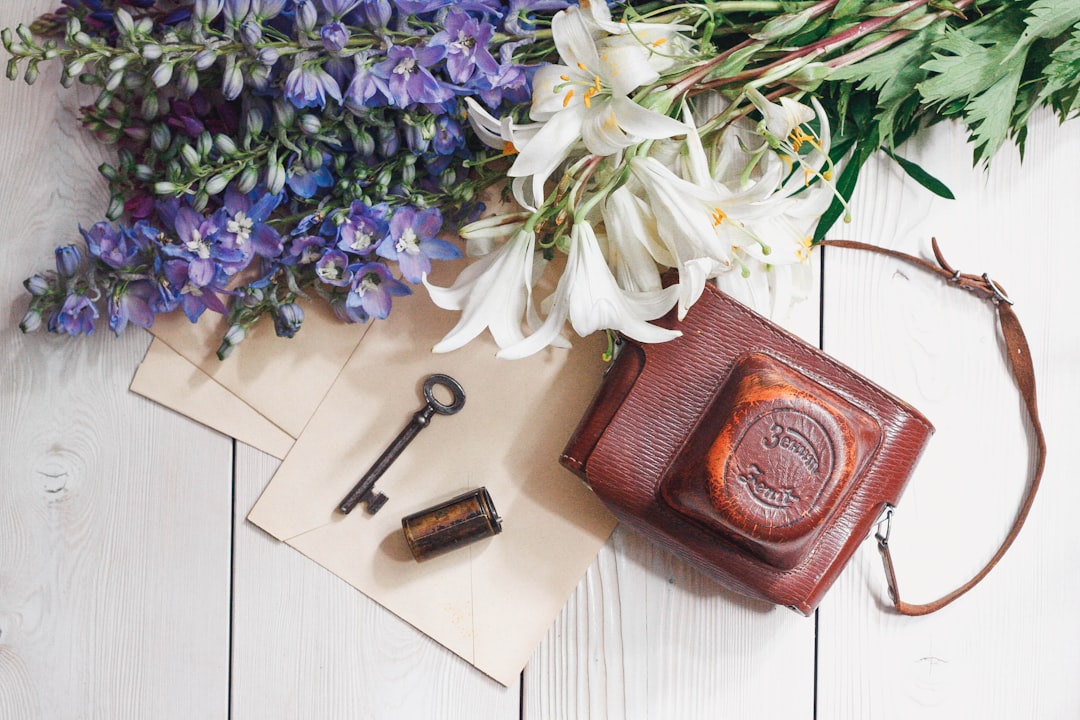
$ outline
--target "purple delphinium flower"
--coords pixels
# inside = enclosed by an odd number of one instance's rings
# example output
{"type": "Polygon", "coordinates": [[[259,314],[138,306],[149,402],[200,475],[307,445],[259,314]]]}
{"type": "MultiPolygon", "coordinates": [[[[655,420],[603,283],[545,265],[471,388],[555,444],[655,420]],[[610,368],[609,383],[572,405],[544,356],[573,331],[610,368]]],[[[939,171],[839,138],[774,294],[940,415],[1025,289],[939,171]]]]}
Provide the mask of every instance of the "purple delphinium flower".
{"type": "Polygon", "coordinates": [[[348,215],[337,228],[338,239],[337,248],[362,256],[370,254],[387,236],[389,228],[386,219],[390,211],[384,202],[370,208],[363,201],[356,200],[351,203],[348,215]]]}
{"type": "MultiPolygon", "coordinates": [[[[213,271],[206,273],[204,265],[197,265],[184,259],[173,259],[164,262],[163,271],[171,289],[173,303],[177,300],[190,322],[196,322],[207,308],[225,315],[226,308],[216,293],[225,291],[216,283],[213,271]]],[[[153,301],[150,307],[155,307],[153,301]]]]}
{"type": "Polygon", "coordinates": [[[404,108],[415,103],[440,103],[453,96],[452,91],[436,79],[428,68],[441,60],[445,53],[445,48],[430,46],[416,48],[405,46],[394,46],[387,52],[387,59],[373,66],[372,73],[386,81],[390,91],[390,96],[393,106],[404,108]]]}
{"type": "Polygon", "coordinates": [[[365,323],[371,318],[360,306],[349,307],[347,303],[348,296],[339,296],[332,297],[330,301],[331,308],[337,318],[343,322],[350,323],[365,323]]]}
{"type": "Polygon", "coordinates": [[[373,73],[362,57],[358,55],[355,60],[355,71],[345,93],[343,100],[345,107],[355,114],[360,115],[370,108],[386,106],[392,96],[388,85],[384,79],[373,73]]]}
{"type": "Polygon", "coordinates": [[[493,75],[476,75],[471,79],[466,88],[476,94],[490,108],[497,108],[505,101],[513,105],[529,103],[531,96],[531,73],[529,69],[512,63],[507,63],[500,67],[497,73],[493,75]]]}
{"type": "Polygon", "coordinates": [[[389,0],[360,0],[357,9],[358,14],[362,16],[364,24],[373,30],[380,31],[386,28],[393,14],[393,9],[390,4],[389,0]]]}
{"type": "Polygon", "coordinates": [[[285,96],[296,108],[316,107],[323,108],[328,95],[340,103],[343,99],[337,80],[319,66],[305,65],[302,61],[298,60],[294,68],[287,77],[284,90],[285,96]]]}
{"type": "Polygon", "coordinates": [[[465,137],[463,129],[460,123],[450,115],[442,115],[435,120],[435,133],[432,144],[436,153],[440,155],[450,155],[465,146],[465,137]]]}
{"type": "Polygon", "coordinates": [[[312,198],[321,187],[330,187],[335,182],[328,166],[331,158],[327,155],[322,166],[314,171],[309,170],[300,157],[294,156],[287,171],[286,182],[291,191],[297,196],[307,199],[312,198]]]}
{"type": "Polygon", "coordinates": [[[114,269],[129,268],[147,261],[145,251],[150,240],[158,235],[158,231],[141,222],[131,229],[124,228],[116,229],[108,222],[98,222],[88,230],[78,227],[86,242],[90,254],[114,269]]]}
{"type": "Polygon", "coordinates": [[[346,300],[346,307],[361,310],[368,315],[380,319],[385,319],[391,311],[393,296],[402,296],[411,294],[411,290],[405,285],[394,277],[386,266],[378,262],[360,264],[353,269],[352,285],[346,300]]]}
{"type": "Polygon", "coordinates": [[[494,34],[494,28],[490,23],[482,22],[454,8],[446,16],[443,30],[437,33],[430,40],[428,44],[445,48],[447,73],[454,83],[464,83],[471,77],[476,69],[487,75],[498,73],[499,65],[486,47],[494,34]]]}
{"type": "Polygon", "coordinates": [[[252,254],[270,258],[279,256],[283,249],[281,237],[277,230],[265,222],[281,201],[281,196],[269,193],[265,188],[257,188],[249,193],[240,193],[233,184],[226,189],[224,206],[217,212],[221,214],[217,219],[220,227],[219,234],[221,242],[225,247],[239,249],[244,255],[246,260],[250,260],[252,254]]]}
{"type": "Polygon", "coordinates": [[[216,214],[208,218],[196,212],[189,205],[182,205],[176,209],[174,228],[178,243],[163,244],[162,250],[169,257],[182,259],[192,264],[191,273],[200,286],[208,284],[212,280],[219,268],[226,274],[231,275],[246,265],[245,252],[239,248],[226,246],[220,242],[220,235],[222,216],[216,214]]]}
{"type": "Polygon", "coordinates": [[[92,335],[95,329],[94,320],[99,317],[98,310],[88,297],[82,294],[71,294],[66,297],[62,306],[57,314],[50,319],[49,330],[53,332],[63,331],[73,337],[81,334],[92,335]]]}
{"type": "Polygon", "coordinates": [[[461,258],[461,251],[451,243],[434,238],[442,227],[442,217],[438,209],[432,208],[418,211],[411,207],[405,207],[396,211],[389,223],[389,236],[381,242],[377,249],[378,255],[398,262],[403,277],[411,283],[420,283],[424,275],[430,271],[432,259],[443,260],[461,258]]]}
{"type": "Polygon", "coordinates": [[[148,281],[142,280],[119,286],[108,299],[109,326],[117,336],[125,329],[129,322],[144,328],[152,327],[154,316],[149,302],[154,294],[154,288],[148,281]]]}
{"type": "Polygon", "coordinates": [[[287,256],[281,260],[284,265],[304,265],[313,263],[320,259],[329,241],[318,235],[305,235],[291,239],[287,256]]]}
{"type": "Polygon", "coordinates": [[[349,268],[349,259],[345,253],[336,249],[331,249],[324,252],[322,256],[316,263],[316,275],[320,281],[326,284],[338,287],[350,286],[352,279],[352,272],[349,268]]]}

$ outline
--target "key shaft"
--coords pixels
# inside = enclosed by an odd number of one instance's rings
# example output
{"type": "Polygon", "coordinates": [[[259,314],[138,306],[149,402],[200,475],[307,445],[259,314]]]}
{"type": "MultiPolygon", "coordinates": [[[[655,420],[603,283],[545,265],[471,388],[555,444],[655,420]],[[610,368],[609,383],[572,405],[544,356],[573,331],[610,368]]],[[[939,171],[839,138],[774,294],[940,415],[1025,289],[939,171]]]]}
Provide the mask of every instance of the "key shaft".
{"type": "Polygon", "coordinates": [[[375,514],[387,500],[387,496],[374,490],[375,483],[419,433],[429,425],[434,414],[451,415],[461,410],[465,402],[465,392],[457,381],[447,375],[433,374],[426,379],[422,388],[426,405],[416,412],[411,420],[339,504],[338,509],[342,514],[349,514],[360,502],[365,503],[368,514],[375,514]],[[449,404],[440,401],[434,394],[435,386],[441,386],[449,390],[452,400],[449,404]]]}
{"type": "Polygon", "coordinates": [[[436,410],[430,406],[426,406],[414,415],[412,421],[401,431],[339,505],[339,510],[344,514],[348,514],[361,502],[365,502],[369,513],[374,514],[385,501],[386,496],[372,492],[376,482],[385,472],[419,433],[430,424],[430,419],[436,410]]]}

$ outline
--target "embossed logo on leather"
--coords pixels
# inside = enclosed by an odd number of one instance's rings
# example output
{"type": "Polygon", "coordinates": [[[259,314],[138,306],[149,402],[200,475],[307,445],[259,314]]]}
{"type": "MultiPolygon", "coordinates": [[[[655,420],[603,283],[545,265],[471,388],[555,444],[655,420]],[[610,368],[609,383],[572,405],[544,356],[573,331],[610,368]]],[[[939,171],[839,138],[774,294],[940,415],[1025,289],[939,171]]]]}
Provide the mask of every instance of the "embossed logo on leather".
{"type": "Polygon", "coordinates": [[[709,457],[713,477],[722,476],[723,483],[712,483],[710,490],[710,501],[719,512],[735,504],[753,525],[776,528],[788,526],[808,514],[820,497],[832,474],[835,462],[835,447],[823,425],[804,411],[793,407],[779,407],[773,405],[765,412],[743,420],[729,451],[725,448],[722,456],[709,457]]]}

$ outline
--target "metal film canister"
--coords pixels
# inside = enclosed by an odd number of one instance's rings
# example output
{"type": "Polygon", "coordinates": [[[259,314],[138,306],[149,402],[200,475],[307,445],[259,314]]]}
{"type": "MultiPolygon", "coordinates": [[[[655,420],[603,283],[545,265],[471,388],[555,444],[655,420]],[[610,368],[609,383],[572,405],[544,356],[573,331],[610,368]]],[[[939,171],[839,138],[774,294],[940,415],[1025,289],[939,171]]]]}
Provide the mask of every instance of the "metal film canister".
{"type": "Polygon", "coordinates": [[[402,518],[402,530],[409,547],[416,561],[420,562],[497,534],[502,531],[501,522],[488,491],[482,486],[432,507],[402,518]]]}

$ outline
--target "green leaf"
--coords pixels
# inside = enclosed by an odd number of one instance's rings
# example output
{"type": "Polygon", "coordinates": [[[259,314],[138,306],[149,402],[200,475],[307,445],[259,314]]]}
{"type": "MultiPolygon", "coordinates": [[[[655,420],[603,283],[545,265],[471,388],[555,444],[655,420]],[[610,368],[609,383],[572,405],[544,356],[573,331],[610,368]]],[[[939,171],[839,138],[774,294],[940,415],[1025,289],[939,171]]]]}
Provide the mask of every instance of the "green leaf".
{"type": "Polygon", "coordinates": [[[1018,43],[1010,52],[1006,59],[1007,60],[1039,38],[1054,38],[1064,33],[1071,27],[1080,21],[1080,4],[1073,0],[1034,0],[1029,9],[1030,14],[1025,21],[1026,27],[1019,39],[1018,43]]]}
{"type": "Polygon", "coordinates": [[[956,198],[945,184],[930,174],[919,165],[900,156],[886,148],[885,152],[914,180],[928,190],[940,197],[951,200],[956,198]]]}
{"type": "Polygon", "coordinates": [[[849,161],[844,167],[836,183],[836,190],[843,202],[838,198],[834,198],[829,207],[821,217],[813,235],[813,242],[817,243],[821,241],[835,223],[846,211],[846,203],[849,202],[857,183],[859,172],[872,153],[878,149],[880,142],[877,126],[875,124],[866,135],[860,139],[849,161]]]}
{"type": "Polygon", "coordinates": [[[1078,29],[1052,52],[1050,61],[1041,72],[1046,83],[1039,95],[1037,102],[1042,103],[1050,102],[1062,119],[1077,108],[1077,89],[1080,82],[1080,29],[1078,29]]]}

